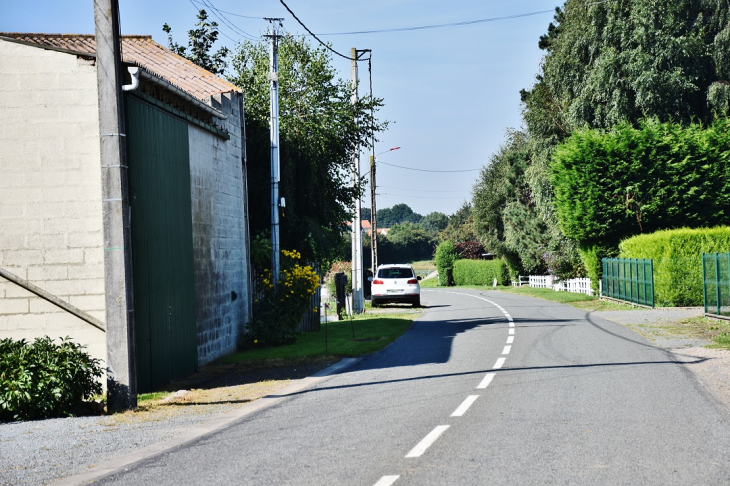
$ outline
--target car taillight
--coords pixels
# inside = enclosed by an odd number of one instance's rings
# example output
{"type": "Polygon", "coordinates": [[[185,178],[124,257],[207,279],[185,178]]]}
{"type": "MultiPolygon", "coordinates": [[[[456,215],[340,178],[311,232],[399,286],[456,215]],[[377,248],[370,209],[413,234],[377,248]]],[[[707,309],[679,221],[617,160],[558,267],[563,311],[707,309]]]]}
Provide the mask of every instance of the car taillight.
{"type": "Polygon", "coordinates": [[[418,282],[418,280],[416,279],[411,279],[407,281],[407,284],[417,284],[418,282]]]}
{"type": "Polygon", "coordinates": [[[373,280],[372,283],[373,284],[377,285],[379,284],[383,284],[385,283],[381,280],[373,280]]]}

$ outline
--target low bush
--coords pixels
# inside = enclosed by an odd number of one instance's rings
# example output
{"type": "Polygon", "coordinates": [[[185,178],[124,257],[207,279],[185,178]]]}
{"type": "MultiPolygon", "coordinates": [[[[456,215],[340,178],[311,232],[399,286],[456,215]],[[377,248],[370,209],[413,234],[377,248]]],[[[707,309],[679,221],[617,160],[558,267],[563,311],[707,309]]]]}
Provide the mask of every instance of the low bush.
{"type": "Polygon", "coordinates": [[[506,286],[509,282],[509,275],[507,267],[503,260],[482,261],[465,259],[455,261],[453,275],[456,285],[492,285],[495,278],[498,284],[506,286]]]}
{"type": "Polygon", "coordinates": [[[620,258],[634,258],[653,259],[655,296],[656,306],[703,306],[702,253],[730,252],[730,227],[718,227],[710,229],[680,229],[659,231],[651,234],[641,235],[626,239],[620,243],[620,258]]]}
{"type": "Polygon", "coordinates": [[[242,338],[243,342],[239,343],[244,347],[259,346],[274,346],[294,343],[298,334],[298,326],[311,304],[311,298],[319,285],[319,277],[311,266],[303,266],[299,264],[301,257],[300,252],[282,250],[280,277],[275,287],[270,270],[265,271],[263,280],[264,288],[264,296],[256,301],[253,306],[254,316],[252,320],[248,325],[248,331],[242,338]]]}
{"type": "Polygon", "coordinates": [[[73,415],[85,401],[102,392],[103,388],[99,380],[103,373],[99,360],[91,357],[83,350],[84,346],[73,342],[67,337],[57,344],[47,336],[29,343],[24,340],[15,341],[9,338],[0,340],[0,421],[38,419],[73,415]]]}

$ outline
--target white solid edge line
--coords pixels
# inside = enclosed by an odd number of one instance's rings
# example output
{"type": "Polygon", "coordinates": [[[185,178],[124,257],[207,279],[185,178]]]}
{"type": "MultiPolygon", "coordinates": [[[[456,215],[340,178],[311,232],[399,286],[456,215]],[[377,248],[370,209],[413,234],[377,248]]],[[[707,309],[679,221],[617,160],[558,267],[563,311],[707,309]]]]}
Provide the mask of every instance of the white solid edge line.
{"type": "Polygon", "coordinates": [[[509,328],[509,335],[514,335],[515,333],[515,329],[513,328],[509,328]]]}
{"type": "Polygon", "coordinates": [[[419,457],[424,454],[427,449],[438,439],[438,437],[450,427],[449,425],[439,425],[433,430],[420,442],[404,457],[409,458],[414,458],[419,457]]]}
{"type": "Polygon", "coordinates": [[[477,387],[477,389],[483,389],[487,388],[493,379],[495,375],[494,373],[487,373],[484,378],[477,387]]]}
{"type": "Polygon", "coordinates": [[[509,354],[512,346],[508,345],[504,347],[502,354],[505,355],[509,354]]]}
{"type": "Polygon", "coordinates": [[[513,343],[515,338],[514,335],[509,335],[507,339],[506,344],[511,344],[513,343]]]}
{"type": "Polygon", "coordinates": [[[374,484],[374,486],[390,486],[396,482],[400,477],[399,475],[387,475],[382,477],[379,481],[374,484]]]}
{"type": "Polygon", "coordinates": [[[464,415],[468,410],[473,403],[479,398],[479,395],[469,395],[462,403],[451,415],[451,417],[460,417],[464,415]]]}
{"type": "Polygon", "coordinates": [[[501,369],[504,364],[506,360],[506,358],[505,357],[502,357],[498,358],[494,366],[493,365],[493,369],[501,369]]]}

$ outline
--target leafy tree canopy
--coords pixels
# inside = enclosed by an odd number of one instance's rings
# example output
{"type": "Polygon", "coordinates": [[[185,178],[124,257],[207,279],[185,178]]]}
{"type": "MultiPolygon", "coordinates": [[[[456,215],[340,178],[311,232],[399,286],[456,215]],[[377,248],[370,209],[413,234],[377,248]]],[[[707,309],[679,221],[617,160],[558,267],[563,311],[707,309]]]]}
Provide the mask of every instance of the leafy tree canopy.
{"type": "Polygon", "coordinates": [[[419,223],[423,217],[419,214],[414,212],[407,204],[397,204],[390,208],[386,208],[377,210],[377,223],[379,228],[389,228],[397,224],[408,223],[419,223]]]}
{"type": "MultiPolygon", "coordinates": [[[[334,259],[342,244],[341,223],[351,219],[354,199],[362,194],[362,184],[351,187],[349,176],[352,157],[358,147],[369,144],[372,136],[386,128],[388,123],[375,120],[372,116],[383,104],[381,99],[364,97],[352,105],[350,82],[338,78],[329,53],[323,48],[314,48],[303,38],[284,36],[279,41],[280,146],[281,173],[280,194],[286,198],[286,209],[281,212],[281,247],[298,249],[306,261],[334,259]]],[[[243,89],[246,116],[248,164],[247,169],[250,204],[251,231],[256,235],[270,228],[270,149],[269,126],[270,92],[268,76],[269,70],[269,48],[266,42],[253,43],[246,41],[237,48],[232,61],[234,73],[229,80],[243,89]]]]}
{"type": "Polygon", "coordinates": [[[224,47],[219,48],[216,52],[211,54],[211,51],[219,35],[218,24],[214,21],[212,22],[208,20],[208,16],[205,10],[201,9],[198,14],[197,19],[196,28],[188,31],[188,48],[174,42],[171,34],[172,29],[166,22],[163,26],[163,30],[168,36],[168,45],[170,50],[209,71],[215,74],[219,75],[224,73],[226,66],[226,58],[230,52],[228,48],[224,47]]]}

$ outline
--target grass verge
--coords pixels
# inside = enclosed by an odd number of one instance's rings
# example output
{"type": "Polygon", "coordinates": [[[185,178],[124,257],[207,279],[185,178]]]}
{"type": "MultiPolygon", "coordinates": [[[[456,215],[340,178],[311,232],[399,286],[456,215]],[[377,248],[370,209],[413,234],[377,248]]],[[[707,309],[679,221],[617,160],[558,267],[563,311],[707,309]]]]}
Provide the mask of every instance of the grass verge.
{"type": "Polygon", "coordinates": [[[381,350],[405,332],[411,324],[413,319],[422,313],[401,313],[377,314],[371,312],[356,316],[351,320],[336,321],[322,324],[320,331],[301,334],[296,343],[277,347],[248,349],[222,359],[219,363],[225,364],[264,360],[292,360],[325,356],[350,357],[360,356],[381,350]]]}

